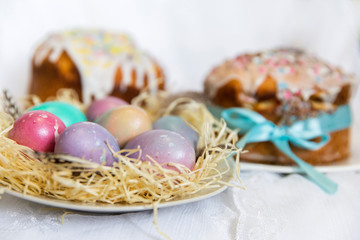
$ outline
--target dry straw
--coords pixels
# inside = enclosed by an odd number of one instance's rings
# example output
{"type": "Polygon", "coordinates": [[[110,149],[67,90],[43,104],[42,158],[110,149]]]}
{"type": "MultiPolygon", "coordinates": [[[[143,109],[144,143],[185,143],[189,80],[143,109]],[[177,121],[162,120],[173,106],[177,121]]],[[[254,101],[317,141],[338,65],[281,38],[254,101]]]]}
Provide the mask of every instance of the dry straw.
{"type": "MultiPolygon", "coordinates": [[[[206,188],[217,187],[225,173],[233,171],[225,159],[234,152],[238,163],[240,151],[234,148],[234,144],[237,140],[237,133],[227,128],[225,122],[216,120],[207,110],[205,105],[190,99],[179,98],[165,107],[162,103],[167,99],[167,94],[163,93],[152,96],[143,92],[132,104],[142,106],[155,119],[166,114],[175,114],[181,117],[198,132],[200,137],[197,152],[198,157],[195,168],[191,171],[183,166],[174,164],[178,171],[168,170],[163,168],[155,162],[145,162],[127,157],[132,151],[142,151],[137,149],[131,151],[123,150],[113,153],[119,161],[112,167],[108,167],[89,162],[75,157],[47,154],[39,154],[26,147],[17,144],[6,136],[12,127],[13,119],[7,114],[0,112],[0,184],[4,187],[29,195],[40,195],[59,199],[90,203],[99,202],[113,204],[131,204],[136,203],[151,204],[162,202],[196,193],[206,188]]],[[[60,91],[56,99],[62,101],[69,102],[85,110],[85,107],[78,99],[77,95],[70,90],[60,91]]],[[[40,103],[39,99],[35,97],[27,98],[27,106],[40,103]]],[[[239,170],[239,164],[237,164],[237,173],[239,170]]]]}

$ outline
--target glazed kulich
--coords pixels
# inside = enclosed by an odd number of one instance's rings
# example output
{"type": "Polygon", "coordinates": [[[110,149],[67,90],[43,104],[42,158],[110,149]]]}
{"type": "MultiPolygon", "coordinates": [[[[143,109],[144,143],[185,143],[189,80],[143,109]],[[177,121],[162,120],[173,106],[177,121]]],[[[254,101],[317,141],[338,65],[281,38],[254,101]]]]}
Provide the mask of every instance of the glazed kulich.
{"type": "MultiPolygon", "coordinates": [[[[356,79],[354,75],[345,74],[342,70],[300,50],[294,49],[276,49],[252,54],[244,54],[225,62],[214,68],[205,81],[205,94],[215,104],[225,108],[234,107],[247,108],[259,113],[267,119],[278,125],[291,125],[294,121],[316,116],[324,112],[329,113],[335,111],[338,107],[349,103],[356,79]]],[[[350,128],[330,133],[331,141],[319,150],[313,151],[291,146],[292,151],[302,159],[312,164],[326,164],[345,159],[350,155],[350,128]]],[[[253,162],[272,164],[281,164],[285,165],[294,164],[293,160],[287,157],[270,142],[260,142],[245,145],[248,152],[242,155],[242,160],[253,162]]]]}
{"type": "Polygon", "coordinates": [[[29,92],[37,95],[43,100],[50,96],[54,96],[59,88],[71,88],[77,91],[83,101],[87,103],[94,99],[98,99],[107,95],[111,95],[119,97],[129,101],[139,93],[142,89],[147,88],[153,92],[159,89],[164,89],[165,85],[164,78],[162,70],[154,59],[137,48],[134,43],[127,35],[99,30],[76,30],[72,31],[66,31],[50,35],[35,51],[32,61],[32,77],[29,92]]]}

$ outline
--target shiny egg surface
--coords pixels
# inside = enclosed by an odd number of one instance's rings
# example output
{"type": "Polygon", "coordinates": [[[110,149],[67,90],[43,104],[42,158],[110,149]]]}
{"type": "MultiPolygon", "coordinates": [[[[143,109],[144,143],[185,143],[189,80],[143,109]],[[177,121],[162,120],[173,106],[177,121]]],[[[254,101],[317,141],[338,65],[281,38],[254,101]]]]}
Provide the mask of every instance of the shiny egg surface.
{"type": "Polygon", "coordinates": [[[105,112],[113,108],[120,106],[128,105],[128,103],[126,101],[116,97],[110,96],[103,99],[95,100],[95,101],[91,103],[91,105],[87,108],[86,115],[89,121],[95,121],[95,119],[105,112]]]}
{"type": "Polygon", "coordinates": [[[114,158],[110,148],[115,152],[119,151],[120,149],[115,139],[106,129],[99,125],[95,123],[89,122],[79,122],[72,125],[65,129],[59,137],[56,142],[55,149],[55,153],[60,154],[64,154],[82,158],[89,161],[101,164],[108,166],[112,166],[114,161],[116,161],[116,158],[114,158]]]}
{"type": "Polygon", "coordinates": [[[87,119],[84,113],[79,109],[72,105],[68,103],[56,101],[51,101],[49,102],[45,102],[35,106],[30,109],[29,111],[36,110],[40,110],[49,112],[55,115],[61,119],[67,127],[74,123],[86,121],[87,119]]]}
{"type": "MultiPolygon", "coordinates": [[[[189,141],[179,134],[175,132],[167,130],[151,130],[137,136],[130,141],[125,147],[125,149],[137,149],[138,147],[141,149],[141,153],[140,160],[145,161],[150,161],[147,156],[149,156],[154,160],[160,164],[165,168],[169,169],[176,170],[176,168],[167,164],[170,163],[176,163],[181,164],[185,166],[191,170],[194,168],[196,158],[194,149],[189,141]]],[[[130,157],[135,158],[139,157],[140,152],[137,152],[130,155],[130,157]]]]}
{"type": "Polygon", "coordinates": [[[120,146],[124,145],[130,140],[136,136],[151,129],[152,127],[152,123],[150,118],[146,112],[141,108],[129,105],[130,106],[121,106],[108,111],[99,117],[95,121],[107,129],[115,138],[118,142],[120,146]]]}
{"type": "Polygon", "coordinates": [[[163,129],[173,131],[178,133],[184,137],[193,145],[193,146],[195,150],[197,145],[198,139],[199,137],[197,132],[189,126],[179,117],[170,115],[171,116],[165,116],[161,118],[160,118],[153,123],[153,129],[163,129]]]}
{"type": "Polygon", "coordinates": [[[27,112],[18,118],[14,123],[13,128],[9,132],[7,137],[17,142],[18,144],[26,146],[36,151],[45,152],[53,152],[55,144],[55,139],[63,132],[66,127],[64,123],[58,117],[51,113],[44,111],[36,110],[38,111],[33,111],[27,112]]]}

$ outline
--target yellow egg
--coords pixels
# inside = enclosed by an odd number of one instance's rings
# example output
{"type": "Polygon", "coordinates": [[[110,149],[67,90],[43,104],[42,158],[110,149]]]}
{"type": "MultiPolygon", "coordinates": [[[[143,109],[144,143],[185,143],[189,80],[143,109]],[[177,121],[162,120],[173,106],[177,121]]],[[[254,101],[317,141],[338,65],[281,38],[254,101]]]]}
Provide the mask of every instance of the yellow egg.
{"type": "Polygon", "coordinates": [[[98,117],[95,121],[96,122],[106,128],[115,138],[120,146],[124,145],[133,138],[138,135],[152,129],[152,124],[151,119],[145,111],[138,107],[132,106],[122,106],[112,109],[98,117]]]}

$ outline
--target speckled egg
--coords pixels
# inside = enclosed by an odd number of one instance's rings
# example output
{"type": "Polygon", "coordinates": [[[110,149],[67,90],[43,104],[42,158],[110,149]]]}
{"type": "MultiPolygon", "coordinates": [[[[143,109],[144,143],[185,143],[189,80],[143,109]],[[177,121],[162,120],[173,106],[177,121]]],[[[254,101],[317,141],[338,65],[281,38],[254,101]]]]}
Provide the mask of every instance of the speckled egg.
{"type": "Polygon", "coordinates": [[[66,154],[81,158],[93,162],[106,165],[108,166],[112,166],[114,161],[116,161],[116,158],[114,158],[107,144],[107,141],[112,150],[116,152],[120,150],[120,149],[115,139],[106,129],[99,125],[95,123],[89,122],[79,122],[72,125],[65,129],[59,137],[56,142],[55,149],[55,153],[60,154],[66,154]]]}
{"type": "Polygon", "coordinates": [[[125,144],[130,140],[136,136],[151,129],[152,127],[152,123],[150,118],[146,112],[141,108],[129,105],[130,106],[123,106],[115,108],[101,115],[96,121],[98,123],[104,127],[115,137],[121,147],[125,144]]]}
{"type": "Polygon", "coordinates": [[[87,108],[86,115],[89,121],[93,121],[102,114],[107,111],[113,108],[120,106],[128,105],[128,103],[120,98],[110,96],[103,99],[97,100],[91,103],[91,105],[87,108]]]}
{"type": "Polygon", "coordinates": [[[164,116],[153,123],[153,129],[163,129],[173,131],[178,133],[184,137],[191,143],[194,148],[195,149],[196,149],[198,140],[198,133],[184,122],[180,117],[176,116],[164,116]]]}
{"type": "MultiPolygon", "coordinates": [[[[182,164],[191,170],[194,168],[196,158],[194,149],[189,141],[179,134],[175,132],[167,130],[151,130],[135,137],[126,145],[125,149],[136,149],[140,147],[142,151],[140,159],[143,161],[147,161],[148,159],[146,155],[150,156],[165,168],[170,169],[176,170],[176,168],[167,165],[167,163],[178,163],[182,164]]],[[[137,152],[129,156],[137,159],[140,153],[137,152]]]]}
{"type": "Polygon", "coordinates": [[[14,124],[13,128],[9,132],[7,137],[17,142],[18,144],[26,146],[36,151],[47,152],[54,152],[55,140],[64,129],[66,128],[64,124],[58,117],[51,113],[44,111],[31,111],[24,114],[17,119],[14,124]]]}
{"type": "Polygon", "coordinates": [[[35,106],[30,109],[29,111],[35,110],[39,110],[46,111],[52,113],[61,119],[66,126],[67,127],[74,123],[86,121],[87,120],[85,114],[80,110],[74,106],[70,104],[62,102],[55,101],[51,101],[49,102],[45,102],[41,104],[35,106]]]}

